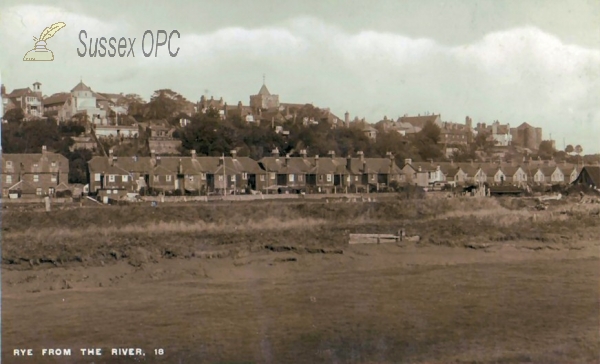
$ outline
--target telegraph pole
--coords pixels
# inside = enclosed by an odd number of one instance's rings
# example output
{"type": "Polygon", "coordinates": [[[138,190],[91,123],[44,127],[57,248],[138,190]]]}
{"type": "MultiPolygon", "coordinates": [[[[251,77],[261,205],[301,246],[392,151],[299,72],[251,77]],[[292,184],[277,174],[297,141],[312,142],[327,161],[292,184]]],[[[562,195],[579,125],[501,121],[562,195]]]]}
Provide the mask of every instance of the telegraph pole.
{"type": "Polygon", "coordinates": [[[227,183],[227,179],[225,171],[225,160],[224,153],[222,154],[223,162],[223,177],[224,183],[223,196],[227,195],[226,194],[227,183]]]}

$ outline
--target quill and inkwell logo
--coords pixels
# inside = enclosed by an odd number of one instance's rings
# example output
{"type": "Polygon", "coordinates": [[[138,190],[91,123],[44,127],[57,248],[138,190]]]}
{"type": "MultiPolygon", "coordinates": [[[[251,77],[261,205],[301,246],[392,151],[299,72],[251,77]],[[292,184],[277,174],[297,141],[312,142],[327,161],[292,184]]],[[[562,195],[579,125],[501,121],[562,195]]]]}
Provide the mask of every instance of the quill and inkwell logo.
{"type": "Polygon", "coordinates": [[[61,29],[67,25],[62,22],[58,22],[44,29],[40,36],[39,40],[34,37],[35,44],[35,48],[26,53],[22,61],[54,61],[54,56],[52,51],[46,48],[47,44],[47,40],[51,38],[61,29]]]}

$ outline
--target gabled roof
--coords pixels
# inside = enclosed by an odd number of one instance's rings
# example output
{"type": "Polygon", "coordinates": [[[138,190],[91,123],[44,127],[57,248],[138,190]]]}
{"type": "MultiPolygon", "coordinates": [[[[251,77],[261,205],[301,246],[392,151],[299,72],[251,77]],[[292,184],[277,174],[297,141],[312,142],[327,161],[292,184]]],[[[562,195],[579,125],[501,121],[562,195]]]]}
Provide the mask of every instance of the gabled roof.
{"type": "Polygon", "coordinates": [[[543,173],[545,177],[549,177],[555,172],[558,167],[556,166],[543,166],[538,169],[543,173]]]}
{"type": "Polygon", "coordinates": [[[486,176],[490,177],[496,175],[496,174],[498,171],[498,170],[502,171],[501,167],[499,165],[495,164],[486,164],[482,166],[482,168],[483,170],[486,175],[486,176]]]}
{"type": "Polygon", "coordinates": [[[560,164],[558,166],[563,173],[567,175],[569,175],[574,172],[572,171],[577,171],[578,169],[576,165],[572,164],[560,164]]]}
{"type": "Polygon", "coordinates": [[[29,95],[35,95],[35,93],[28,87],[26,88],[22,88],[13,90],[10,94],[6,95],[6,97],[10,98],[14,98],[29,95]]]}
{"type": "Polygon", "coordinates": [[[22,180],[9,187],[8,191],[19,191],[27,193],[35,193],[36,191],[36,187],[35,187],[29,183],[24,180],[22,180]]]}
{"type": "Polygon", "coordinates": [[[502,164],[501,169],[506,176],[510,176],[510,177],[514,176],[521,167],[519,166],[507,165],[503,165],[502,164]]]}
{"type": "Polygon", "coordinates": [[[39,165],[35,171],[36,173],[54,173],[59,172],[68,173],[69,169],[69,162],[67,158],[60,154],[52,153],[49,152],[45,154],[41,153],[35,154],[10,154],[4,153],[2,154],[3,172],[6,173],[6,162],[10,161],[12,164],[14,173],[33,173],[35,164],[39,165]],[[55,167],[52,167],[52,162],[55,162],[55,167]]]}
{"type": "Polygon", "coordinates": [[[397,122],[409,123],[414,126],[420,127],[421,128],[430,120],[433,124],[440,117],[439,113],[438,115],[416,116],[405,116],[398,118],[397,122]]]}
{"type": "Polygon", "coordinates": [[[71,92],[82,91],[92,91],[91,88],[86,85],[81,81],[71,90],[71,92]]]}
{"type": "Polygon", "coordinates": [[[476,175],[477,173],[481,168],[481,166],[479,165],[468,163],[455,163],[468,175],[466,176],[472,177],[476,175]]]}
{"type": "Polygon", "coordinates": [[[56,93],[48,97],[43,100],[44,106],[46,106],[56,104],[64,104],[70,96],[70,95],[71,94],[62,92],[63,93],[56,93]]]}
{"type": "Polygon", "coordinates": [[[577,179],[577,180],[582,181],[593,184],[596,188],[600,187],[600,166],[584,166],[577,179]]]}

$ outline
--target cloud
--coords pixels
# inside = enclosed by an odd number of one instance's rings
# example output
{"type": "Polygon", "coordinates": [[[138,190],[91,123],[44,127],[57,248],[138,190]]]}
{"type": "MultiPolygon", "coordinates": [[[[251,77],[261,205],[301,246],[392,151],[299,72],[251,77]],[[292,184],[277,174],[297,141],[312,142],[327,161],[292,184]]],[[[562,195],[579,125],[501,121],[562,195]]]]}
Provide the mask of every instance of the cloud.
{"type": "Polygon", "coordinates": [[[166,46],[157,57],[144,58],[141,52],[141,40],[144,30],[120,21],[102,20],[54,8],[24,5],[11,8],[4,12],[0,26],[0,49],[7,50],[0,61],[6,83],[13,87],[22,87],[37,78],[54,92],[68,90],[81,74],[93,88],[113,92],[136,92],[147,98],[155,89],[171,87],[192,100],[198,99],[205,89],[210,89],[230,103],[247,102],[249,93],[258,91],[263,73],[267,73],[269,89],[287,102],[313,102],[317,105],[330,107],[339,116],[346,111],[375,123],[385,115],[394,118],[404,114],[431,112],[441,113],[444,120],[462,122],[467,114],[477,122],[490,122],[497,119],[515,126],[525,121],[542,127],[546,138],[550,132],[559,141],[564,136],[568,143],[580,143],[589,150],[595,148],[600,130],[600,112],[596,100],[600,90],[600,50],[569,44],[552,35],[530,26],[492,32],[473,43],[449,47],[427,38],[412,38],[402,34],[369,30],[351,33],[315,18],[303,17],[254,29],[231,27],[200,34],[184,33],[173,41],[172,49],[181,48],[177,58],[169,58],[166,46]],[[110,36],[136,37],[136,57],[132,59],[84,58],[77,57],[78,32],[86,28],[89,37],[110,36]],[[49,42],[49,46],[62,61],[51,66],[33,66],[21,61],[23,54],[33,46],[32,36],[38,36],[42,29],[56,21],[64,21],[68,25],[49,42]]]}

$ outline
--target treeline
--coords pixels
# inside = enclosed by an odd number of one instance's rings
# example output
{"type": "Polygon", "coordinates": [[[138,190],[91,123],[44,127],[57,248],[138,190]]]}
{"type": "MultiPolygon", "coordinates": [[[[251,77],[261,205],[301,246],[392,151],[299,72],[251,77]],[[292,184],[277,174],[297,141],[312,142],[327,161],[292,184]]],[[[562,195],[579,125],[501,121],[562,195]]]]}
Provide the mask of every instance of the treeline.
{"type": "MultiPolygon", "coordinates": [[[[331,150],[338,156],[356,155],[357,151],[362,151],[366,157],[385,157],[387,152],[393,153],[398,159],[409,158],[416,160],[441,159],[443,154],[437,142],[439,138],[439,128],[433,124],[428,126],[419,134],[411,138],[407,138],[396,132],[385,133],[380,130],[375,141],[371,140],[363,131],[364,126],[359,124],[343,127],[332,128],[332,125],[323,120],[318,124],[305,126],[301,122],[287,121],[282,124],[282,130],[290,133],[285,135],[273,129],[270,122],[258,123],[248,123],[235,116],[222,120],[215,111],[210,111],[205,114],[197,114],[191,118],[191,123],[179,131],[177,135],[182,141],[183,153],[193,149],[200,155],[211,156],[228,155],[234,148],[240,156],[247,156],[257,160],[270,154],[273,149],[278,149],[281,154],[296,154],[305,149],[309,155],[326,156],[331,150]]],[[[304,114],[299,114],[295,120],[302,120],[304,114]]]]}

